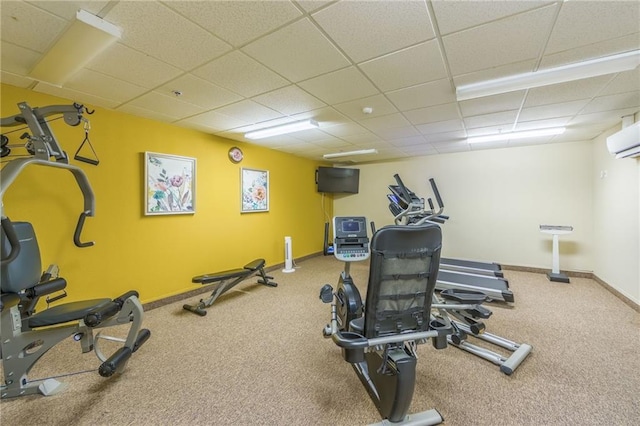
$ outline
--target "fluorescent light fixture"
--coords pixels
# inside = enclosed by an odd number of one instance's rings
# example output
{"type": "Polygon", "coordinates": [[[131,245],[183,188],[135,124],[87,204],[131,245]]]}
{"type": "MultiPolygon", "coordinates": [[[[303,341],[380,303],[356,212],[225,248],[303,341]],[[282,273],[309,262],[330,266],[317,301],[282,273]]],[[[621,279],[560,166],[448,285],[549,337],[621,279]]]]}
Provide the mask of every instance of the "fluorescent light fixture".
{"type": "Polygon", "coordinates": [[[482,82],[459,86],[456,90],[457,101],[461,101],[538,87],[572,81],[609,74],[632,70],[640,65],[640,49],[628,52],[567,65],[495,79],[482,82]]]}
{"type": "Polygon", "coordinates": [[[467,143],[476,143],[500,141],[536,137],[558,135],[563,133],[566,129],[563,127],[558,128],[551,128],[534,130],[517,132],[512,132],[481,136],[467,138],[467,143]]]}
{"type": "Polygon", "coordinates": [[[30,74],[31,78],[60,86],[97,56],[109,46],[121,37],[121,30],[114,25],[102,19],[83,10],[77,10],[76,19],[34,68],[30,74]]]}
{"type": "Polygon", "coordinates": [[[299,121],[269,128],[248,132],[243,136],[249,139],[260,139],[278,135],[292,133],[304,130],[317,129],[319,126],[317,122],[311,119],[309,120],[299,121]]]}
{"type": "Polygon", "coordinates": [[[324,160],[325,159],[329,159],[353,156],[371,154],[376,154],[379,152],[375,149],[364,149],[362,150],[350,151],[344,152],[332,153],[323,155],[324,160]]]}

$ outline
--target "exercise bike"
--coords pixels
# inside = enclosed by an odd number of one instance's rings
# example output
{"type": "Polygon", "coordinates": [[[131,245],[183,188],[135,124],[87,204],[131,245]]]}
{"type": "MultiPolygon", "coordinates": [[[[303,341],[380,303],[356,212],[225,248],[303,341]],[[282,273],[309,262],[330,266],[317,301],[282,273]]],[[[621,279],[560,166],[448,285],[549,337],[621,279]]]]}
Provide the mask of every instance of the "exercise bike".
{"type": "Polygon", "coordinates": [[[343,358],[352,366],[384,420],[380,424],[436,425],[444,420],[436,408],[416,414],[408,414],[415,387],[417,358],[416,353],[417,345],[430,341],[436,350],[447,348],[447,336],[454,331],[447,318],[437,319],[431,315],[432,308],[447,309],[451,307],[473,309],[475,305],[448,305],[432,303],[439,263],[442,235],[438,225],[430,224],[419,226],[387,226],[376,231],[370,242],[367,233],[366,219],[362,217],[335,217],[334,222],[334,257],[346,263],[335,291],[328,283],[321,288],[320,299],[325,303],[331,303],[331,321],[323,330],[323,337],[330,338],[342,349],[343,358]],[[369,277],[365,305],[350,274],[350,262],[369,260],[370,264],[369,277]]]}

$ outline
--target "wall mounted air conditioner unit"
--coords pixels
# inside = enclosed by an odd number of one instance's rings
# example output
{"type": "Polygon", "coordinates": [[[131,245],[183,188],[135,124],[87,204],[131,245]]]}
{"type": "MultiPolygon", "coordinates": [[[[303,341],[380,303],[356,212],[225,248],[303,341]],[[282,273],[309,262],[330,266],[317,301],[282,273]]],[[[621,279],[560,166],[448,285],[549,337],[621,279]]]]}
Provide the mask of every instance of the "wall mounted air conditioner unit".
{"type": "Polygon", "coordinates": [[[612,135],[607,138],[607,146],[610,153],[615,155],[616,159],[625,158],[640,157],[640,122],[636,122],[625,127],[620,131],[612,135]]]}

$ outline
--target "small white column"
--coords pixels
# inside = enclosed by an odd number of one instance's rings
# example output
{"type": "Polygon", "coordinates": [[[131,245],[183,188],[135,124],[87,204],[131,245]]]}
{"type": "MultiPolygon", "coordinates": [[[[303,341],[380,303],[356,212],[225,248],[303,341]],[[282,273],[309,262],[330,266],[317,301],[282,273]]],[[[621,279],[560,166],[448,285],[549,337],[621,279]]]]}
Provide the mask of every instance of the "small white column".
{"type": "Polygon", "coordinates": [[[563,235],[571,233],[573,230],[573,226],[544,225],[540,225],[540,232],[544,233],[551,234],[553,238],[553,246],[552,271],[547,274],[549,281],[569,283],[570,281],[567,275],[560,272],[559,249],[559,235],[563,235]]]}

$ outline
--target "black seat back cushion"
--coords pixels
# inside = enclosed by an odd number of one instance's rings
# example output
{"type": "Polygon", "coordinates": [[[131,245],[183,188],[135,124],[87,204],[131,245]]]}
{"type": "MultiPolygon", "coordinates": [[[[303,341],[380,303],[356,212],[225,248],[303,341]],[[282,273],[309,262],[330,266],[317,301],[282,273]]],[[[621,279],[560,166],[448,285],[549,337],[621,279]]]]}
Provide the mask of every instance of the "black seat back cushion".
{"type": "MultiPolygon", "coordinates": [[[[39,282],[42,270],[41,265],[40,252],[34,230],[31,224],[27,222],[13,222],[12,224],[16,234],[20,242],[20,251],[17,257],[12,262],[2,265],[1,269],[0,284],[2,293],[16,293],[34,286],[39,282]]],[[[0,245],[2,254],[2,258],[6,258],[11,250],[11,246],[3,230],[0,237],[1,241],[0,245]]]]}
{"type": "Polygon", "coordinates": [[[90,312],[111,302],[111,299],[95,299],[68,303],[56,306],[35,314],[29,318],[28,324],[31,328],[54,325],[82,319],[90,312]]]}
{"type": "Polygon", "coordinates": [[[440,227],[434,224],[418,226],[387,226],[377,231],[373,236],[371,242],[371,256],[368,287],[365,306],[364,337],[371,338],[394,334],[423,331],[428,331],[431,306],[439,266],[442,237],[440,227]]]}

